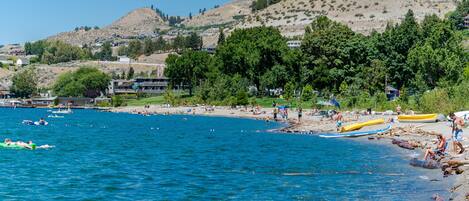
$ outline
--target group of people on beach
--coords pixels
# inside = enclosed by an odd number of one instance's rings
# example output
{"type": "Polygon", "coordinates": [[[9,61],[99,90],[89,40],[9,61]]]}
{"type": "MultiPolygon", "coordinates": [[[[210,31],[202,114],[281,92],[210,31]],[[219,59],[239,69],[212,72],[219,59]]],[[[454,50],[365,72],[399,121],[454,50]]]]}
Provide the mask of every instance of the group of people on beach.
{"type": "MultiPolygon", "coordinates": [[[[465,124],[464,120],[462,118],[458,117],[453,113],[450,113],[449,116],[452,122],[451,124],[452,134],[453,151],[458,154],[460,154],[464,153],[465,149],[462,144],[462,140],[463,128],[465,124]]],[[[437,134],[437,147],[434,149],[427,149],[423,159],[428,160],[429,158],[433,159],[437,156],[444,156],[448,146],[448,142],[446,138],[441,134],[437,134]]]]}
{"type": "Polygon", "coordinates": [[[278,107],[276,102],[272,102],[274,103],[272,105],[274,109],[273,112],[273,119],[276,121],[278,121],[278,117],[280,114],[281,119],[286,120],[284,121],[288,120],[288,107],[284,106],[286,107],[278,107]]]}

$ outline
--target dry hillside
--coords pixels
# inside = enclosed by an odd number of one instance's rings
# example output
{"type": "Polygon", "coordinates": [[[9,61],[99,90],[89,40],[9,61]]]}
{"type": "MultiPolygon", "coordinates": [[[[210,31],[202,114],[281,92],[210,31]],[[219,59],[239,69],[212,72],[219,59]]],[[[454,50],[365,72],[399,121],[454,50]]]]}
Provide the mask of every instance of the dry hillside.
{"type": "Polygon", "coordinates": [[[317,15],[326,15],[334,20],[339,21],[349,26],[355,31],[363,33],[369,33],[374,29],[381,32],[385,27],[388,21],[398,22],[405,14],[407,10],[412,9],[417,19],[421,20],[426,15],[431,14],[435,14],[441,17],[449,11],[455,9],[455,3],[451,0],[395,0],[391,1],[373,0],[284,0],[276,4],[272,5],[265,9],[254,13],[248,16],[236,26],[241,28],[265,25],[279,27],[284,35],[298,35],[303,33],[305,25],[309,24],[317,15]]]}
{"type": "MultiPolygon", "coordinates": [[[[38,83],[39,87],[43,88],[47,88],[52,86],[55,81],[61,74],[79,69],[79,67],[87,66],[96,67],[102,71],[111,74],[113,73],[118,74],[122,74],[122,72],[128,72],[130,66],[134,69],[136,77],[141,74],[148,75],[152,75],[163,76],[163,71],[164,67],[162,65],[137,63],[129,65],[130,64],[123,64],[116,62],[108,62],[86,61],[77,61],[75,62],[63,63],[59,64],[49,65],[41,64],[35,66],[36,74],[38,78],[38,83]]],[[[3,69],[0,69],[0,89],[4,88],[8,89],[12,82],[12,78],[15,72],[3,69]]]]}
{"type": "Polygon", "coordinates": [[[91,44],[104,41],[111,39],[125,39],[130,37],[145,36],[149,36],[154,35],[155,28],[159,28],[161,30],[170,29],[157,14],[152,10],[148,8],[142,8],[133,11],[129,13],[125,16],[119,19],[110,25],[101,29],[88,31],[82,30],[61,33],[47,39],[54,40],[61,40],[68,43],[76,45],[91,44]]]}
{"type": "Polygon", "coordinates": [[[193,17],[192,20],[187,19],[183,23],[184,25],[192,27],[197,27],[215,25],[225,24],[236,21],[233,17],[238,16],[247,15],[251,13],[250,5],[252,4],[252,0],[234,0],[231,2],[216,8],[207,11],[204,15],[198,15],[193,17]]]}

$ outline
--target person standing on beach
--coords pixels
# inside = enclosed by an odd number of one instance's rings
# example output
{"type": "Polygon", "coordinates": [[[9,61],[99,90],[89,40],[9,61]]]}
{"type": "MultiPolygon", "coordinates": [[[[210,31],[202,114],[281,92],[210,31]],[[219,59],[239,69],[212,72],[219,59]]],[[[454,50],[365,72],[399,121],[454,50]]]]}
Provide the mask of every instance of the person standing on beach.
{"type": "Polygon", "coordinates": [[[399,104],[396,108],[397,115],[400,115],[401,113],[401,107],[399,104]]]}
{"type": "Polygon", "coordinates": [[[338,112],[335,116],[337,131],[341,131],[340,130],[342,126],[343,121],[343,117],[341,112],[338,112]]]}
{"type": "Polygon", "coordinates": [[[302,122],[301,121],[302,115],[302,109],[300,106],[298,109],[298,123],[302,122]]]}
{"type": "Polygon", "coordinates": [[[449,116],[452,120],[452,125],[453,143],[453,148],[456,153],[456,146],[459,147],[460,151],[459,150],[458,154],[462,154],[465,150],[461,142],[462,140],[463,128],[465,123],[463,119],[458,117],[453,113],[450,113],[449,116]]]}
{"type": "Polygon", "coordinates": [[[277,121],[277,117],[278,111],[277,107],[274,107],[273,113],[273,117],[275,121],[277,121]]]}

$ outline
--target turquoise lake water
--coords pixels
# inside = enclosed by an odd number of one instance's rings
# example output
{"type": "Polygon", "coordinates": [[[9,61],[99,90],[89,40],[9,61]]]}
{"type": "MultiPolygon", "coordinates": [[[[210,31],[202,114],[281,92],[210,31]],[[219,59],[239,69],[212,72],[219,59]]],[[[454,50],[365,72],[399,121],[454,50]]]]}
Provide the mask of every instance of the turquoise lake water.
{"type": "Polygon", "coordinates": [[[291,135],[265,132],[282,125],[253,120],[188,116],[145,116],[105,113],[92,110],[78,110],[62,119],[47,119],[49,126],[42,127],[21,125],[22,120],[35,120],[48,115],[47,110],[37,109],[0,109],[0,137],[16,140],[32,140],[38,144],[49,144],[57,147],[47,150],[0,150],[0,200],[232,200],[428,200],[435,193],[447,196],[447,180],[432,182],[433,179],[442,179],[440,171],[414,168],[408,165],[407,152],[365,140],[324,139],[313,136],[291,135]]]}

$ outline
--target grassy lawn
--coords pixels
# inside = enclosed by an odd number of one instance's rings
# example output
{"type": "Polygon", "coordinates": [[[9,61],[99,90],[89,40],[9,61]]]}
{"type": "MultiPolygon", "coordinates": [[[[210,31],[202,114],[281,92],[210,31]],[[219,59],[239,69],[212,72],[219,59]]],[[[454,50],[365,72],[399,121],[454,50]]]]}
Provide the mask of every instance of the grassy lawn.
{"type": "Polygon", "coordinates": [[[157,96],[153,97],[138,99],[129,99],[125,101],[128,106],[136,106],[153,105],[160,105],[165,103],[164,98],[163,96],[157,96]]]}
{"type": "MultiPolygon", "coordinates": [[[[165,104],[164,97],[162,96],[155,96],[153,97],[137,99],[126,99],[125,102],[128,106],[134,106],[155,105],[160,105],[165,104]]],[[[269,97],[263,97],[259,98],[256,98],[256,103],[262,107],[267,108],[271,108],[272,106],[273,101],[274,101],[279,105],[289,105],[289,104],[285,99],[269,97]]],[[[297,107],[297,101],[292,101],[291,105],[293,108],[297,107]]],[[[183,100],[188,97],[184,97],[186,98],[181,98],[179,99],[183,100]]],[[[307,107],[309,106],[303,105],[303,107],[307,107]]]]}

